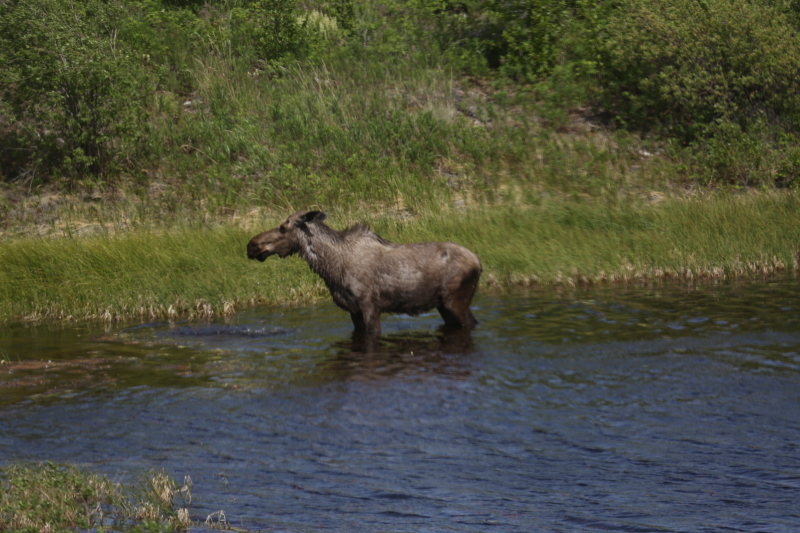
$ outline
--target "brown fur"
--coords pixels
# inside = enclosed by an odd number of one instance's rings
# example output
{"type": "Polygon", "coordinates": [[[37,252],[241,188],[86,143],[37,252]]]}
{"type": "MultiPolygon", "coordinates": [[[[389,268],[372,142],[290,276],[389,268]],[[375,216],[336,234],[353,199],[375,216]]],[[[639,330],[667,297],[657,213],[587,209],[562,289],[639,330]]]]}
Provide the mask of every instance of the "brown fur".
{"type": "Polygon", "coordinates": [[[380,313],[385,312],[405,313],[414,315],[437,308],[448,326],[473,327],[477,322],[469,309],[482,269],[479,258],[468,249],[450,242],[399,244],[388,242],[361,223],[339,232],[323,224],[328,214],[318,211],[294,213],[279,227],[257,235],[247,245],[248,258],[262,261],[275,254],[282,258],[297,253],[307,262],[312,270],[322,277],[337,305],[350,312],[356,330],[374,334],[380,334],[380,313]]]}

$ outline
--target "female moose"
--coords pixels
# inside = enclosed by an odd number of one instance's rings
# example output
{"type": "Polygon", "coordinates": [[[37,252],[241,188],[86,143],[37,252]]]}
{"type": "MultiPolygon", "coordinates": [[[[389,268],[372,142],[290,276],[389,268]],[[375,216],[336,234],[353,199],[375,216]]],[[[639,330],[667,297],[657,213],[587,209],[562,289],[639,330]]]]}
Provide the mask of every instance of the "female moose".
{"type": "Polygon", "coordinates": [[[319,211],[296,212],[278,227],[257,235],[247,245],[248,258],[263,261],[271,255],[277,254],[281,259],[296,253],[306,261],[314,272],[321,276],[331,293],[333,300],[340,308],[349,311],[356,330],[379,336],[381,329],[380,314],[384,312],[405,313],[415,315],[437,308],[447,326],[470,327],[478,324],[469,307],[476,290],[482,267],[478,257],[468,249],[450,242],[432,242],[403,244],[391,243],[370,230],[366,224],[358,224],[342,231],[337,231],[324,224],[327,214],[319,211]]]}

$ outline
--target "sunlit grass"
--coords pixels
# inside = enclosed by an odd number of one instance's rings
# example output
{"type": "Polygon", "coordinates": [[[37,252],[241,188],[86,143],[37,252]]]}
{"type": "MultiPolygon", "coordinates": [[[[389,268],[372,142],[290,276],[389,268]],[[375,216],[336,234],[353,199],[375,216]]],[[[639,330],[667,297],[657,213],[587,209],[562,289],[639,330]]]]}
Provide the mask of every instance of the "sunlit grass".
{"type": "Polygon", "coordinates": [[[191,502],[191,488],[190,483],[181,488],[172,478],[162,472],[153,473],[136,486],[124,487],[104,476],[95,474],[73,465],[58,465],[49,462],[37,464],[11,464],[0,469],[0,531],[55,532],[84,530],[101,531],[185,531],[191,524],[186,504],[191,502]]]}
{"type": "Polygon", "coordinates": [[[468,246],[480,254],[485,270],[484,283],[504,285],[547,283],[571,284],[660,280],[731,279],[741,277],[763,277],[797,269],[800,234],[800,198],[797,194],[773,195],[733,196],[726,195],[692,200],[666,200],[657,205],[633,202],[622,202],[610,205],[596,202],[546,201],[537,206],[477,209],[461,216],[443,213],[408,223],[386,221],[387,233],[397,232],[403,240],[427,240],[447,238],[468,246]]]}
{"type": "Polygon", "coordinates": [[[386,56],[376,48],[335,48],[321,60],[285,64],[277,70],[262,70],[226,51],[200,56],[186,66],[193,72],[194,92],[188,97],[165,92],[155,97],[149,150],[159,156],[146,163],[141,182],[163,181],[166,189],[148,197],[153,207],[168,210],[177,202],[188,208],[202,202],[204,210],[244,209],[258,204],[274,207],[312,203],[343,206],[368,203],[390,205],[401,199],[407,205],[420,208],[434,203],[506,197],[510,189],[523,200],[545,191],[572,192],[600,197],[626,190],[660,189],[679,176],[679,162],[647,152],[636,135],[603,129],[584,111],[563,110],[563,118],[551,119],[552,110],[533,87],[462,78],[442,57],[415,54],[386,56]]]}
{"type": "Polygon", "coordinates": [[[146,227],[175,226],[185,221],[228,220],[264,207],[273,211],[314,205],[346,210],[405,209],[415,213],[461,206],[532,204],[547,196],[573,194],[608,200],[623,195],[665,190],[680,178],[681,161],[642,149],[644,142],[632,133],[608,131],[589,115],[589,108],[556,108],[534,87],[496,79],[466,78],[446,60],[436,46],[423,46],[406,34],[412,29],[382,27],[388,23],[380,3],[367,1],[358,14],[381,31],[376,31],[369,46],[339,43],[314,60],[291,61],[273,68],[235,54],[231,43],[211,43],[213,54],[203,47],[174,51],[181,56],[175,71],[190,79],[188,89],[170,85],[152,95],[146,144],[124,173],[110,181],[89,179],[68,188],[44,187],[38,195],[10,187],[0,190],[0,235],[84,233],[146,227]],[[399,32],[406,36],[384,49],[381,40],[399,32]],[[408,53],[398,53],[399,42],[407,38],[416,43],[408,53]]]}
{"type": "MultiPolygon", "coordinates": [[[[455,241],[476,251],[484,264],[483,287],[550,283],[575,284],[764,277],[797,270],[800,235],[800,194],[789,193],[739,196],[721,195],[695,200],[666,199],[657,204],[630,200],[612,203],[567,199],[542,200],[537,204],[429,209],[414,216],[405,211],[392,213],[329,209],[331,226],[340,229],[358,220],[368,220],[381,235],[396,242],[431,241],[455,241]]],[[[323,284],[298,257],[281,260],[274,257],[263,263],[247,260],[244,246],[256,232],[274,226],[288,211],[247,225],[179,226],[157,230],[152,228],[83,238],[25,238],[0,244],[0,316],[3,320],[80,319],[120,320],[188,317],[207,318],[228,315],[248,305],[306,303],[328,296],[323,284]]]]}
{"type": "Polygon", "coordinates": [[[117,237],[105,236],[59,239],[28,239],[1,246],[0,253],[0,312],[5,317],[21,317],[29,319],[99,319],[203,317],[232,314],[237,306],[305,300],[309,291],[317,291],[309,273],[298,265],[256,264],[247,260],[245,250],[248,234],[245,230],[234,228],[200,229],[178,228],[167,232],[146,231],[127,233],[117,237]]]}

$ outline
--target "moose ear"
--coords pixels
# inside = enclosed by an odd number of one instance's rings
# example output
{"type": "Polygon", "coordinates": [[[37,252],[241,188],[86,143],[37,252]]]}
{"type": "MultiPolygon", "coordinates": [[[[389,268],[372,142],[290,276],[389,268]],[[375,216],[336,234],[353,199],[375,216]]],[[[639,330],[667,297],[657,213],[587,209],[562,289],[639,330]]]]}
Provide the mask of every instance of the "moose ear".
{"type": "Polygon", "coordinates": [[[309,223],[316,222],[321,222],[325,220],[328,216],[328,214],[324,212],[318,211],[310,211],[301,216],[299,220],[301,222],[309,223]]]}

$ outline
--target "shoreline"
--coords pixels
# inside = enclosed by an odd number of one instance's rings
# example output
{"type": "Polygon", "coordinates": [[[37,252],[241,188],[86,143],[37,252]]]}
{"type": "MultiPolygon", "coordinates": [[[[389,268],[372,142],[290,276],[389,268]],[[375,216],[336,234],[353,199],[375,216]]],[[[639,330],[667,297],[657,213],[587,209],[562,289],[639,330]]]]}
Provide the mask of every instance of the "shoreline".
{"type": "MultiPolygon", "coordinates": [[[[371,218],[364,213],[329,208],[331,225],[340,229],[365,218],[380,235],[394,242],[453,241],[472,249],[481,257],[484,269],[479,289],[502,290],[515,287],[714,282],[739,279],[759,279],[796,274],[800,269],[800,194],[792,191],[778,194],[716,195],[703,199],[668,199],[655,204],[550,200],[537,206],[481,206],[460,210],[434,208],[412,217],[385,216],[371,218]]],[[[134,228],[113,234],[67,237],[24,237],[0,244],[0,323],[97,320],[109,322],[163,319],[208,319],[235,314],[237,310],[258,305],[300,305],[329,298],[328,291],[302,260],[271,258],[263,264],[247,260],[243,249],[256,228],[267,228],[280,218],[274,216],[195,227],[190,225],[155,228],[134,228]]]]}

